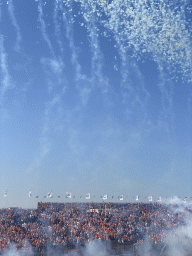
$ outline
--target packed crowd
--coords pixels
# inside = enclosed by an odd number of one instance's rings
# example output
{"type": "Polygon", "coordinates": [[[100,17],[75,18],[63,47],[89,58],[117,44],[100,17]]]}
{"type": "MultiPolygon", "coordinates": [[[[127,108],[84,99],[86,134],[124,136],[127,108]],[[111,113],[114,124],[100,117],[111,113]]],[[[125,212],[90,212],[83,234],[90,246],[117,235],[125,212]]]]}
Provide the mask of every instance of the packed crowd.
{"type": "Polygon", "coordinates": [[[178,211],[178,205],[151,204],[117,203],[68,203],[64,204],[54,203],[38,203],[37,209],[32,209],[9,208],[0,210],[0,247],[2,251],[9,247],[12,243],[16,244],[17,249],[24,247],[29,250],[45,248],[47,245],[60,246],[64,248],[68,248],[73,245],[82,245],[95,239],[104,240],[110,240],[119,243],[135,243],[139,241],[144,241],[146,236],[151,237],[154,243],[163,242],[166,238],[166,232],[170,230],[174,231],[178,226],[187,225],[186,220],[190,210],[185,207],[185,211],[178,211]]]}

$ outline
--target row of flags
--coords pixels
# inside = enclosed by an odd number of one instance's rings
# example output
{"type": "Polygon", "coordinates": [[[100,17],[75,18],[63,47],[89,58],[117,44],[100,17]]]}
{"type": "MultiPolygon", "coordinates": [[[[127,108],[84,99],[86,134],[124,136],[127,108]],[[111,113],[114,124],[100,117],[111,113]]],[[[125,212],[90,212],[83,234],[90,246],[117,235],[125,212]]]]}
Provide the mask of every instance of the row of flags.
{"type": "MultiPolygon", "coordinates": [[[[48,192],[47,196],[44,196],[44,198],[53,198],[53,195],[51,190],[50,192],[48,192]]],[[[66,198],[75,198],[75,196],[72,197],[72,193],[71,192],[67,192],[66,194],[66,198]]],[[[85,196],[86,201],[91,199],[91,195],[92,194],[88,193],[85,196]]],[[[151,202],[155,199],[154,198],[153,196],[149,196],[144,198],[147,199],[148,197],[148,201],[151,202]]],[[[107,200],[108,198],[108,194],[103,195],[105,196],[100,196],[100,198],[104,199],[102,200],[107,200]]],[[[121,202],[122,201],[124,200],[124,196],[123,194],[120,196],[118,196],[118,198],[121,202]]],[[[158,197],[157,198],[157,202],[161,202],[162,201],[162,197],[160,196],[158,197]]],[[[4,197],[7,197],[8,195],[8,191],[7,189],[4,193],[4,197]]],[[[135,196],[137,197],[132,197],[137,201],[139,201],[139,195],[135,196]]],[[[29,194],[29,198],[33,197],[32,196],[32,193],[30,189],[29,194]]],[[[185,197],[184,200],[184,202],[187,202],[188,197],[185,197]]],[[[171,201],[175,200],[173,199],[175,198],[171,197],[171,201]]],[[[192,201],[192,197],[190,197],[191,202],[192,201]]],[[[39,196],[36,196],[36,198],[39,198],[39,196]]],[[[115,196],[112,196],[112,200],[114,197],[115,196]]],[[[60,198],[60,196],[57,197],[60,198]]],[[[79,197],[82,198],[82,196],[79,197]]],[[[92,197],[95,198],[95,196],[92,197]]],[[[168,199],[167,196],[166,199],[168,199]]],[[[177,198],[180,199],[180,197],[177,198]]]]}
{"type": "MultiPolygon", "coordinates": [[[[67,192],[66,194],[66,198],[75,198],[75,196],[72,197],[72,193],[71,192],[67,192]]],[[[52,191],[51,191],[47,194],[48,195],[43,197],[45,198],[53,198],[52,191]]],[[[91,195],[92,194],[88,193],[85,195],[85,199],[87,200],[91,199],[91,195]]],[[[148,201],[151,202],[155,199],[154,198],[153,196],[149,196],[144,198],[147,199],[148,197],[148,201]]],[[[102,200],[107,200],[108,198],[108,194],[103,195],[105,196],[100,196],[100,198],[104,199],[102,200]]],[[[123,194],[120,196],[118,196],[118,198],[121,202],[122,201],[124,200],[124,196],[123,194]]],[[[160,196],[158,197],[157,198],[157,202],[161,202],[162,201],[162,197],[160,196]]],[[[137,201],[139,201],[139,195],[135,196],[137,197],[132,197],[137,201]]],[[[29,197],[32,197],[32,194],[30,190],[29,193],[29,197]]],[[[187,201],[187,197],[185,197],[184,200],[185,203],[187,201]]],[[[36,196],[36,198],[39,198],[39,196],[36,196]]],[[[115,196],[112,196],[112,200],[114,197],[115,196]]],[[[171,199],[172,202],[173,198],[173,196],[171,199]]],[[[190,199],[192,202],[192,197],[190,199]]],[[[60,196],[57,197],[60,198],[60,196]]],[[[82,198],[82,196],[79,197],[82,198]]],[[[92,197],[95,198],[95,196],[92,197]]],[[[166,199],[168,199],[167,196],[166,199]]],[[[177,198],[180,199],[180,197],[177,198]]]]}
{"type": "MultiPolygon", "coordinates": [[[[153,196],[149,196],[148,199],[151,203],[152,202],[154,198],[153,196]]],[[[162,198],[161,197],[157,197],[157,201],[160,202],[162,201],[162,198]]],[[[170,199],[170,201],[174,201],[174,198],[172,197],[170,198],[166,197],[166,199],[170,199]]],[[[187,199],[189,198],[185,197],[184,200],[184,202],[187,202],[187,199]]],[[[191,202],[192,201],[192,197],[190,197],[191,202]]],[[[177,198],[180,199],[180,197],[177,198]]],[[[147,198],[146,196],[145,199],[147,198]]],[[[136,200],[138,200],[137,198],[136,200]]]]}
{"type": "MultiPolygon", "coordinates": [[[[47,194],[48,195],[43,197],[45,198],[53,198],[52,191],[51,191],[47,194]]],[[[29,192],[29,196],[31,199],[32,195],[32,192],[30,190],[29,192]]],[[[39,196],[36,196],[36,198],[39,198],[39,196]]],[[[60,197],[60,196],[59,195],[59,197],[60,197]]]]}

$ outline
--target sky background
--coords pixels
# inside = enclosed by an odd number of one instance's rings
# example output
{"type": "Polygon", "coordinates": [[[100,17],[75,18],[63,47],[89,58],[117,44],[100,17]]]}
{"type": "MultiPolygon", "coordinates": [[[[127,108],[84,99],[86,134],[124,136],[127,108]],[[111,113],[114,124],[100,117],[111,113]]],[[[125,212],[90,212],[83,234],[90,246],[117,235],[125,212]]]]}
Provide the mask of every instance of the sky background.
{"type": "Polygon", "coordinates": [[[36,207],[38,201],[51,201],[43,198],[51,189],[53,193],[53,202],[67,202],[65,195],[67,191],[71,191],[75,201],[85,201],[85,193],[91,193],[91,200],[101,201],[100,196],[108,193],[109,201],[118,201],[118,196],[123,195],[126,202],[134,202],[133,197],[138,194],[141,201],[146,202],[145,196],[164,197],[178,196],[182,198],[192,196],[192,42],[192,24],[190,18],[191,1],[166,1],[122,0],[106,1],[82,0],[76,1],[44,0],[0,0],[0,7],[0,206],[36,207]],[[4,192],[8,188],[8,198],[4,198],[4,192]],[[30,189],[32,193],[32,199],[27,195],[30,189]]]}

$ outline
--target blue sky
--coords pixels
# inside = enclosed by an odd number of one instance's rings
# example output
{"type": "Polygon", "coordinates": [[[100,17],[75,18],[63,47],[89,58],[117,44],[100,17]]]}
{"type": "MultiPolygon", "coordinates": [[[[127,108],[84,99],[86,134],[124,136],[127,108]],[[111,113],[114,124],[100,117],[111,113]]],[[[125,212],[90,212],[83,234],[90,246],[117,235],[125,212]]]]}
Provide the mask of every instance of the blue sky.
{"type": "Polygon", "coordinates": [[[182,198],[192,196],[191,186],[192,178],[192,67],[192,46],[191,42],[192,30],[190,18],[191,1],[185,1],[143,1],[139,0],[103,1],[83,0],[75,1],[11,0],[7,1],[1,0],[0,13],[0,139],[0,207],[5,207],[4,191],[8,188],[7,206],[36,207],[37,200],[45,201],[44,197],[51,189],[53,193],[53,201],[67,201],[64,196],[70,190],[79,202],[81,197],[90,192],[95,201],[101,201],[100,196],[108,193],[110,199],[114,195],[116,202],[118,196],[123,194],[127,201],[134,201],[133,196],[140,195],[141,201],[146,201],[145,196],[164,197],[178,196],[182,198]],[[28,193],[31,189],[33,197],[29,201],[28,193]],[[39,196],[38,200],[34,196],[39,196]],[[61,199],[56,198],[60,195],[61,199]]]}

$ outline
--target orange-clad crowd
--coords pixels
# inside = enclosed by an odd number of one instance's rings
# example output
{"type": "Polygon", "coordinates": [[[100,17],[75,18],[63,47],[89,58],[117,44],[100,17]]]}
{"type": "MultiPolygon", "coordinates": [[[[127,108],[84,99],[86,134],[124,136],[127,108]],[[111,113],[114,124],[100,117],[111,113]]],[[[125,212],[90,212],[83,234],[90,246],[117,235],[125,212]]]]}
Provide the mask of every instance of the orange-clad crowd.
{"type": "Polygon", "coordinates": [[[161,242],[166,239],[166,232],[170,230],[174,231],[178,226],[187,224],[185,220],[190,210],[178,211],[178,205],[166,205],[154,203],[150,203],[146,204],[142,203],[137,204],[133,203],[95,203],[59,203],[38,203],[37,209],[32,209],[9,208],[0,210],[0,246],[1,252],[9,248],[14,242],[18,250],[25,246],[25,250],[44,250],[48,246],[64,248],[71,248],[76,245],[82,245],[95,239],[104,240],[110,240],[113,242],[130,244],[145,240],[146,235],[150,236],[155,243],[161,242]]]}

